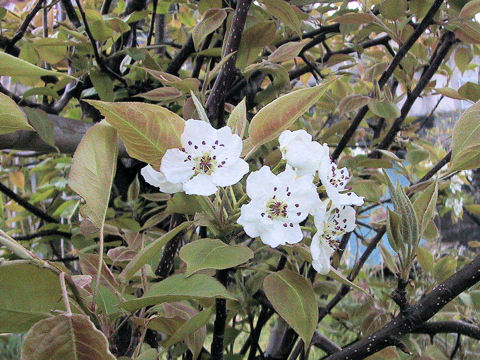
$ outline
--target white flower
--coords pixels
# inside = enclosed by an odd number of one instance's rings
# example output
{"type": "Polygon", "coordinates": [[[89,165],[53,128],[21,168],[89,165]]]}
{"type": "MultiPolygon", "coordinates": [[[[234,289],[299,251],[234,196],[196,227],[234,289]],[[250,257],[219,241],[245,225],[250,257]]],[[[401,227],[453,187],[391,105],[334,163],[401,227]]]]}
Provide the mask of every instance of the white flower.
{"type": "Polygon", "coordinates": [[[330,271],[330,258],[335,250],[336,246],[335,240],[344,233],[353,231],[355,227],[355,220],[356,214],[354,209],[349,206],[342,206],[339,208],[334,208],[327,211],[326,209],[328,201],[326,199],[316,211],[314,219],[317,232],[312,239],[311,246],[311,252],[313,260],[312,264],[315,270],[319,273],[325,275],[330,271]]]}
{"type": "Polygon", "coordinates": [[[329,165],[321,167],[318,172],[319,177],[326,190],[328,196],[335,207],[340,207],[346,205],[361,205],[364,203],[363,198],[358,196],[345,187],[350,179],[349,173],[347,168],[338,169],[336,164],[331,161],[329,165]]]}
{"type": "Polygon", "coordinates": [[[185,124],[185,128],[181,137],[182,149],[168,149],[162,160],[160,170],[165,176],[167,181],[174,184],[182,184],[183,189],[186,193],[206,196],[214,194],[219,186],[226,186],[236,184],[249,170],[248,164],[240,157],[242,149],[242,139],[237,135],[232,133],[230,128],[226,126],[218,130],[214,129],[211,125],[204,121],[189,119],[185,124]]]}
{"type": "Polygon", "coordinates": [[[296,170],[299,176],[306,175],[313,175],[319,167],[330,162],[329,155],[329,147],[325,144],[322,145],[315,141],[312,141],[312,136],[304,130],[290,131],[285,129],[279,137],[280,149],[282,154],[282,158],[291,166],[296,170]]]}
{"type": "Polygon", "coordinates": [[[251,200],[249,204],[243,205],[241,209],[241,215],[237,222],[243,226],[246,233],[253,238],[259,236],[264,243],[272,247],[288,243],[292,244],[300,242],[303,238],[299,223],[306,219],[313,206],[318,200],[318,194],[310,176],[298,177],[294,170],[288,169],[278,175],[274,175],[268,166],[264,166],[259,171],[253,172],[247,177],[247,193],[251,200]]]}
{"type": "Polygon", "coordinates": [[[157,187],[163,192],[171,194],[182,191],[183,187],[181,183],[174,184],[167,181],[164,174],[160,171],[156,171],[151,165],[147,165],[147,166],[141,169],[141,174],[144,178],[146,182],[153,186],[157,187]]]}

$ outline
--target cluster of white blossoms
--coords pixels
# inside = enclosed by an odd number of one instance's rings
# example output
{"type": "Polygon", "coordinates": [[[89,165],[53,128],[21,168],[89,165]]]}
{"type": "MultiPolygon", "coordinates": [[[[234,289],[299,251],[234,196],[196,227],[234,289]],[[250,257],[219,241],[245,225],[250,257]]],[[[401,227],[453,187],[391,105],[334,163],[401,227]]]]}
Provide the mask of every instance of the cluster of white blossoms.
{"type": "Polygon", "coordinates": [[[351,205],[363,205],[363,198],[358,196],[346,187],[351,175],[346,168],[338,169],[336,164],[330,160],[328,145],[313,141],[311,136],[304,130],[291,131],[287,130],[280,135],[279,140],[282,157],[287,163],[285,171],[275,176],[267,165],[248,176],[246,190],[251,202],[241,207],[241,215],[237,222],[243,226],[246,233],[252,237],[260,237],[264,243],[273,247],[285,244],[296,244],[304,238],[300,225],[309,215],[313,215],[317,231],[312,239],[311,250],[314,269],[321,274],[327,274],[330,270],[330,258],[336,246],[336,240],[345,233],[353,231],[355,227],[355,211],[351,205]],[[322,202],[314,182],[318,177],[325,189],[327,197],[322,202]]]}
{"type": "MultiPolygon", "coordinates": [[[[287,244],[294,244],[303,240],[303,234],[300,224],[312,214],[317,230],[311,242],[311,250],[314,268],[321,274],[327,274],[330,269],[330,257],[334,251],[338,237],[347,232],[353,231],[355,224],[355,210],[350,206],[363,204],[363,198],[350,191],[347,187],[350,176],[347,169],[338,169],[335,163],[330,160],[328,145],[312,141],[312,137],[305,130],[291,131],[286,130],[279,137],[281,156],[287,163],[286,170],[275,176],[267,165],[252,173],[247,178],[246,191],[251,201],[241,207],[241,215],[237,221],[244,229],[247,235],[260,238],[264,243],[272,247],[287,244]],[[324,187],[327,198],[321,200],[315,183],[318,179],[324,187]]],[[[227,126],[217,130],[206,122],[192,119],[187,121],[181,138],[182,148],[168,149],[163,157],[159,172],[149,165],[142,169],[141,173],[147,182],[159,188],[161,192],[172,193],[183,191],[188,194],[207,196],[214,194],[219,187],[233,185],[240,181],[249,170],[248,164],[240,157],[242,150],[242,139],[227,126]]]]}
{"type": "Polygon", "coordinates": [[[147,182],[154,186],[159,187],[162,192],[171,193],[183,191],[187,194],[191,194],[207,196],[214,194],[219,186],[228,186],[239,182],[249,169],[248,165],[240,156],[242,149],[242,139],[237,135],[232,133],[231,129],[227,126],[217,130],[205,121],[191,119],[186,121],[184,131],[181,137],[182,148],[168,149],[162,159],[160,171],[156,171],[150,165],[142,169],[141,173],[147,182]]]}

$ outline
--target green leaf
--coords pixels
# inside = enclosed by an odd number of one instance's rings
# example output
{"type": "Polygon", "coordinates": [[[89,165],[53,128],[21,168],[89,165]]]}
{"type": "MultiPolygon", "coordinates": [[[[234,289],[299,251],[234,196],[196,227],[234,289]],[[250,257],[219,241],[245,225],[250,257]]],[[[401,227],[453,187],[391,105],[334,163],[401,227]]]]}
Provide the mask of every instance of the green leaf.
{"type": "Polygon", "coordinates": [[[188,244],[182,247],[179,254],[180,258],[187,264],[186,277],[200,270],[207,269],[224,269],[231,268],[244,263],[253,258],[254,254],[248,247],[240,245],[229,245],[217,239],[213,239],[203,238],[188,244]]]}
{"type": "MultiPolygon", "coordinates": [[[[99,258],[99,254],[89,254],[79,253],[80,266],[83,275],[88,275],[92,276],[92,280],[97,278],[97,273],[99,258]]],[[[99,278],[100,284],[108,288],[113,291],[117,290],[119,285],[110,269],[102,262],[101,274],[99,278]]]]}
{"type": "Polygon", "coordinates": [[[178,77],[161,71],[145,68],[141,68],[145,71],[166,86],[171,86],[176,88],[185,93],[190,93],[190,91],[197,91],[200,85],[200,80],[193,78],[189,78],[181,79],[178,77]]]}
{"type": "Polygon", "coordinates": [[[370,294],[365,290],[359,286],[349,280],[342,275],[339,271],[332,267],[330,267],[330,271],[328,275],[330,277],[351,287],[369,296],[370,298],[370,294]]]}
{"type": "Polygon", "coordinates": [[[373,101],[368,103],[369,110],[376,115],[383,118],[388,119],[395,119],[399,117],[400,115],[400,111],[398,107],[393,103],[389,101],[385,100],[380,101],[376,100],[373,101]]]}
{"type": "Polygon", "coordinates": [[[456,268],[457,264],[457,260],[452,256],[448,255],[440,258],[435,263],[433,272],[435,280],[439,282],[445,281],[449,277],[455,273],[456,268]]]}
{"type": "Polygon", "coordinates": [[[116,360],[109,350],[108,341],[103,333],[97,329],[86,315],[76,315],[62,314],[51,318],[42,320],[35,324],[27,334],[22,350],[20,360],[48,360],[52,359],[73,360],[116,360]]]}
{"type": "Polygon", "coordinates": [[[182,96],[182,92],[174,87],[160,87],[147,92],[135,95],[134,97],[141,97],[149,100],[161,102],[169,102],[178,98],[182,96]]]}
{"type": "Polygon", "coordinates": [[[206,11],[203,18],[194,28],[192,32],[192,36],[194,44],[196,50],[200,49],[200,46],[203,40],[211,33],[221,26],[223,22],[227,16],[227,12],[222,9],[214,8],[206,11]]]}
{"type": "Polygon", "coordinates": [[[300,36],[302,36],[302,24],[297,15],[293,9],[287,1],[281,0],[261,0],[266,7],[268,13],[279,19],[283,23],[290,27],[292,29],[300,36]]]}
{"type": "Polygon", "coordinates": [[[4,246],[11,251],[18,257],[22,259],[28,260],[37,261],[36,257],[28,250],[21,245],[2,230],[0,228],[0,245],[4,246]]]}
{"type": "Polygon", "coordinates": [[[354,111],[370,103],[373,99],[368,96],[360,95],[348,95],[341,100],[338,106],[338,109],[340,114],[344,114],[349,112],[354,111]]]}
{"type": "Polygon", "coordinates": [[[431,252],[426,249],[423,247],[419,247],[416,252],[417,256],[417,259],[420,265],[425,272],[430,273],[433,271],[434,265],[434,257],[431,252]]]}
{"type": "Polygon", "coordinates": [[[194,353],[193,359],[199,354],[202,348],[205,337],[206,334],[203,334],[203,341],[198,341],[190,336],[196,332],[203,327],[208,321],[214,312],[214,306],[207,309],[202,311],[201,311],[194,315],[182,324],[162,345],[166,349],[172,345],[178,342],[185,340],[188,344],[190,349],[194,348],[192,352],[194,353]]]}
{"type": "Polygon", "coordinates": [[[114,87],[112,79],[108,75],[101,71],[94,70],[90,72],[90,78],[93,85],[99,96],[102,101],[110,102],[114,101],[114,87]]]}
{"type": "Polygon", "coordinates": [[[404,250],[404,244],[402,241],[402,237],[400,228],[401,224],[401,217],[395,212],[388,208],[387,219],[387,237],[390,245],[395,252],[399,253],[400,249],[404,250]]]}
{"type": "Polygon", "coordinates": [[[466,3],[463,7],[460,12],[459,17],[464,18],[471,18],[475,17],[476,14],[480,12],[480,0],[471,0],[466,3]]]}
{"type": "Polygon", "coordinates": [[[248,122],[247,117],[246,104],[245,97],[241,102],[237,104],[231,113],[228,119],[227,124],[232,130],[232,132],[236,134],[241,138],[243,138],[247,127],[248,122]]]}
{"type": "Polygon", "coordinates": [[[363,24],[368,24],[374,22],[376,18],[373,14],[361,13],[348,13],[335,18],[334,21],[339,23],[342,24],[354,24],[358,25],[363,24]]]}
{"type": "Polygon", "coordinates": [[[166,302],[194,299],[199,299],[222,298],[236,300],[225,288],[222,284],[213,278],[202,274],[195,274],[187,278],[182,274],[175,274],[160,282],[153,284],[143,297],[127,301],[121,304],[120,307],[132,312],[136,310],[147,306],[160,304],[166,302]]]}
{"type": "Polygon", "coordinates": [[[477,102],[480,98],[480,85],[476,84],[472,82],[467,82],[461,86],[458,90],[458,94],[464,98],[469,100],[473,102],[477,102]]]}
{"type": "Polygon", "coordinates": [[[467,70],[469,65],[473,59],[473,54],[470,48],[468,47],[458,47],[455,52],[455,63],[462,73],[466,71],[467,70]]]}
{"type": "Polygon", "coordinates": [[[0,92],[0,134],[5,134],[13,132],[19,130],[34,130],[30,124],[28,123],[27,118],[24,113],[20,108],[11,98],[4,94],[0,92]]]}
{"type": "Polygon", "coordinates": [[[318,309],[314,291],[311,284],[307,279],[292,271],[286,269],[281,271],[273,273],[264,278],[263,287],[266,296],[275,310],[299,335],[307,346],[310,342],[317,325],[318,313],[318,309]]]}
{"type": "Polygon", "coordinates": [[[87,102],[99,110],[105,118],[108,123],[115,127],[124,143],[129,156],[148,163],[157,168],[159,168],[162,158],[167,149],[181,147],[180,137],[183,132],[184,126],[184,120],[174,113],[160,106],[151,104],[130,102],[113,103],[109,103],[98,101],[88,100],[87,102]]]}
{"type": "Polygon", "coordinates": [[[197,98],[193,92],[192,90],[190,93],[194,104],[198,115],[199,115],[200,119],[208,123],[209,123],[209,120],[205,110],[199,99],[197,98]]]}
{"type": "Polygon", "coordinates": [[[302,115],[323,96],[330,86],[335,80],[329,80],[318,86],[297,90],[282,96],[264,107],[253,117],[249,128],[250,140],[253,145],[257,147],[277,138],[281,132],[287,129],[302,115]]]}
{"type": "Polygon", "coordinates": [[[401,17],[404,16],[408,9],[408,5],[406,0],[384,0],[381,4],[379,9],[381,14],[386,18],[390,20],[396,20],[401,17]]]}
{"type": "Polygon", "coordinates": [[[236,66],[240,69],[242,69],[256,60],[262,50],[272,42],[276,34],[276,25],[272,20],[267,22],[258,22],[247,28],[243,32],[240,46],[237,57],[236,66]]]}
{"type": "Polygon", "coordinates": [[[303,41],[288,42],[284,44],[279,47],[272,53],[268,56],[267,60],[270,62],[274,62],[279,63],[287,61],[294,59],[298,55],[305,45],[305,44],[311,40],[307,39],[301,40],[303,41]]]}
{"type": "Polygon", "coordinates": [[[167,200],[167,207],[165,212],[171,214],[177,213],[178,214],[190,215],[194,215],[198,212],[200,212],[203,210],[202,205],[197,195],[188,195],[182,192],[174,194],[171,199],[167,200]]]}
{"type": "Polygon", "coordinates": [[[59,279],[58,275],[51,270],[45,267],[41,267],[30,262],[17,260],[0,263],[0,333],[22,333],[27,331],[32,325],[41,320],[52,316],[54,310],[64,310],[59,279]]]}
{"type": "Polygon", "coordinates": [[[450,166],[452,170],[461,170],[472,169],[480,167],[480,101],[466,110],[455,124],[451,146],[452,152],[452,156],[450,166]]]}
{"type": "Polygon", "coordinates": [[[142,352],[135,360],[158,360],[158,355],[159,357],[158,351],[155,349],[149,349],[147,350],[142,352]]]}
{"type": "Polygon", "coordinates": [[[424,190],[416,199],[413,204],[417,217],[420,221],[420,237],[434,217],[436,212],[436,207],[438,192],[438,183],[439,182],[435,181],[424,190]]]}
{"type": "Polygon", "coordinates": [[[86,204],[83,206],[81,211],[84,216],[89,218],[92,223],[102,230],[110,198],[111,189],[116,168],[118,149],[118,141],[115,129],[103,121],[89,129],[81,141],[74,154],[72,166],[69,176],[69,186],[85,200],[86,204]]]}
{"type": "Polygon", "coordinates": [[[44,69],[30,63],[22,59],[8,54],[4,52],[0,52],[0,76],[22,77],[29,78],[38,78],[41,76],[48,76],[46,75],[61,77],[61,76],[66,77],[70,79],[75,80],[76,78],[69,75],[65,73],[61,73],[44,69]]]}
{"type": "Polygon", "coordinates": [[[186,228],[192,224],[192,222],[184,222],[170,231],[159,238],[155,240],[136,254],[134,258],[130,261],[120,275],[119,274],[119,279],[123,282],[128,282],[141,267],[148,263],[149,260],[154,256],[158,256],[161,250],[167,242],[173,238],[182,231],[186,228]]]}
{"type": "Polygon", "coordinates": [[[27,107],[23,109],[28,118],[28,121],[38,134],[44,142],[58,150],[55,144],[55,136],[54,127],[52,123],[49,119],[47,113],[40,109],[29,108],[27,107]]]}

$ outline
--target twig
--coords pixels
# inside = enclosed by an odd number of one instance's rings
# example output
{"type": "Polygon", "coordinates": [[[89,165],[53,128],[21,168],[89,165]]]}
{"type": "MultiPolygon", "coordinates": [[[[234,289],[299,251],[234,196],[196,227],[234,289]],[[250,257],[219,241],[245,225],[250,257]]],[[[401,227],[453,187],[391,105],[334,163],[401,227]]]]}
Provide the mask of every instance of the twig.
{"type": "Polygon", "coordinates": [[[435,321],[427,322],[419,326],[412,331],[412,333],[434,335],[442,333],[455,333],[459,334],[479,340],[480,340],[480,327],[476,325],[468,323],[464,321],[456,320],[447,320],[445,321],[435,321]]]}
{"type": "Polygon", "coordinates": [[[17,236],[13,237],[13,239],[18,240],[29,240],[40,237],[57,235],[68,238],[71,238],[72,234],[68,232],[56,230],[46,230],[42,231],[39,231],[35,233],[24,235],[17,236]]]}
{"type": "Polygon", "coordinates": [[[414,332],[417,328],[421,328],[424,323],[436,314],[447,304],[461,293],[477,283],[480,279],[480,256],[477,256],[472,262],[465,266],[450,277],[445,281],[438,285],[428,294],[413,306],[409,310],[407,314],[400,313],[394,319],[372,334],[359,340],[326,358],[328,360],[338,360],[342,359],[357,360],[362,359],[383,349],[396,343],[400,337],[406,334],[414,332]]]}
{"type": "Polygon", "coordinates": [[[230,87],[234,77],[235,71],[235,65],[237,56],[236,52],[238,51],[248,11],[250,7],[252,0],[238,0],[236,6],[225,48],[224,56],[234,53],[224,64],[217,77],[206,103],[207,114],[211,122],[212,121],[217,120],[217,125],[220,126],[223,120],[223,102],[224,104],[226,90],[230,87]]]}
{"type": "Polygon", "coordinates": [[[73,25],[77,28],[81,27],[81,23],[70,0],[61,0],[61,2],[65,9],[68,18],[73,25]]]}
{"type": "MultiPolygon", "coordinates": [[[[443,0],[436,0],[425,16],[422,21],[409,38],[400,48],[387,69],[383,73],[379,81],[379,87],[381,90],[396,68],[423,32],[432,22],[435,14],[443,2],[443,0]]],[[[368,106],[364,105],[358,112],[350,126],[344,134],[342,138],[333,153],[332,157],[335,161],[340,155],[354,134],[359,125],[368,111],[368,106]]]]}
{"type": "Polygon", "coordinates": [[[83,21],[86,34],[89,39],[93,49],[95,59],[97,63],[101,69],[103,71],[111,77],[118,80],[126,86],[127,84],[124,78],[115,72],[107,66],[100,55],[99,50],[98,52],[96,41],[91,31],[87,20],[86,15],[81,5],[80,0],[75,0],[76,2],[83,21]]]}
{"type": "Polygon", "coordinates": [[[59,278],[60,276],[60,284],[62,292],[62,294],[66,310],[66,315],[68,316],[72,316],[72,312],[70,307],[70,303],[68,297],[68,295],[65,282],[65,273],[63,272],[61,272],[59,278]]]}
{"type": "Polygon", "coordinates": [[[33,205],[15,193],[7,187],[0,182],[0,191],[10,198],[16,202],[28,211],[45,221],[51,223],[59,223],[59,221],[52,217],[48,214],[33,205]]]}
{"type": "Polygon", "coordinates": [[[7,52],[23,37],[27,30],[31,22],[35,16],[42,8],[45,0],[38,0],[38,1],[33,9],[28,13],[23,22],[15,34],[10,40],[8,45],[7,52]]]}
{"type": "MultiPolygon", "coordinates": [[[[214,320],[213,337],[211,347],[211,360],[223,360],[224,341],[226,321],[227,317],[226,300],[218,298],[215,302],[216,315],[214,320]]],[[[225,285],[227,280],[228,270],[219,270],[216,277],[218,281],[225,285]]]]}
{"type": "Polygon", "coordinates": [[[195,51],[194,46],[193,39],[190,35],[186,42],[177,54],[172,60],[169,64],[166,70],[166,72],[170,74],[177,75],[180,69],[184,63],[193,52],[195,51]]]}
{"type": "Polygon", "coordinates": [[[152,19],[151,19],[149,31],[147,37],[147,45],[148,47],[151,43],[155,27],[156,15],[158,0],[152,0],[152,8],[153,6],[152,13],[152,19]]]}
{"type": "Polygon", "coordinates": [[[421,77],[413,91],[409,93],[405,102],[402,108],[400,117],[396,119],[392,126],[382,141],[377,147],[379,149],[387,149],[394,140],[396,135],[414,103],[424,89],[430,81],[433,76],[437,71],[439,67],[448,53],[451,47],[455,42],[455,36],[452,32],[448,31],[442,38],[437,48],[438,50],[435,55],[431,60],[427,69],[421,77]]]}

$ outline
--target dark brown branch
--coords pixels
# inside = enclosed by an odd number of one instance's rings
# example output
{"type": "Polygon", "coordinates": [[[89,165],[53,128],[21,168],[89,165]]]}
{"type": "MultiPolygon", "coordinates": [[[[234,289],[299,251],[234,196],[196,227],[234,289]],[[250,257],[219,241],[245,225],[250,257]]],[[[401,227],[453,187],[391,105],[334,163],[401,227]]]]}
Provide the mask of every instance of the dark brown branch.
{"type": "Polygon", "coordinates": [[[438,163],[419,180],[415,183],[417,184],[421,183],[430,179],[447,164],[450,162],[452,153],[450,150],[438,163]]]}
{"type": "MultiPolygon", "coordinates": [[[[223,360],[224,345],[225,331],[227,315],[226,303],[226,299],[216,299],[215,304],[216,314],[214,322],[213,337],[211,347],[211,360],[223,360]]],[[[226,285],[227,278],[228,274],[228,269],[226,270],[221,270],[217,271],[217,280],[224,285],[226,285]]]]}
{"type": "Polygon", "coordinates": [[[329,355],[341,350],[341,347],[325,336],[318,331],[315,331],[312,340],[312,345],[319,348],[324,351],[329,355]]]}
{"type": "Polygon", "coordinates": [[[176,55],[169,64],[166,70],[167,73],[175,75],[178,75],[178,72],[182,66],[191,54],[193,54],[195,50],[194,47],[193,38],[190,36],[187,41],[176,55]]]}
{"type": "Polygon", "coordinates": [[[480,340],[480,328],[479,326],[462,321],[456,320],[449,320],[445,321],[435,321],[427,322],[416,328],[411,333],[434,335],[444,333],[454,333],[467,336],[475,339],[480,340]]]}
{"type": "Polygon", "coordinates": [[[26,210],[43,220],[50,223],[59,223],[59,221],[35,206],[33,205],[11,190],[2,183],[0,183],[0,191],[23,207],[26,210]]]}
{"type": "Polygon", "coordinates": [[[31,239],[47,236],[54,236],[56,235],[61,236],[67,238],[71,238],[72,234],[68,232],[56,230],[47,230],[43,231],[39,231],[35,233],[24,235],[23,235],[12,237],[16,240],[33,240],[31,239]]]}
{"type": "Polygon", "coordinates": [[[12,47],[23,37],[27,30],[31,22],[37,13],[41,10],[43,6],[44,0],[38,0],[38,1],[33,9],[28,13],[23,22],[15,34],[9,42],[6,52],[10,52],[12,47]]]}
{"type": "Polygon", "coordinates": [[[429,293],[407,311],[398,315],[390,322],[372,334],[362,339],[327,357],[326,360],[338,360],[343,359],[356,360],[363,359],[389,346],[394,345],[403,335],[414,332],[417,329],[422,327],[424,323],[440,311],[443,307],[460,294],[477,283],[480,279],[480,256],[477,256],[472,262],[465,266],[445,281],[438,285],[429,293]]]}
{"type": "Polygon", "coordinates": [[[408,94],[407,98],[401,110],[401,114],[399,118],[397,118],[381,143],[376,147],[379,149],[387,149],[393,142],[397,133],[400,129],[410,110],[416,100],[432,78],[447,55],[450,49],[455,42],[455,36],[452,32],[448,31],[442,38],[437,48],[438,50],[435,55],[431,60],[427,70],[422,75],[416,86],[412,92],[408,94]]]}
{"type": "MultiPolygon", "coordinates": [[[[211,122],[217,120],[217,125],[221,125],[223,119],[224,103],[226,91],[231,85],[234,78],[235,70],[235,66],[237,54],[233,54],[224,64],[217,77],[206,103],[207,114],[211,122]]],[[[239,50],[242,34],[247,16],[252,0],[239,0],[237,3],[225,48],[224,57],[239,50]]]]}
{"type": "Polygon", "coordinates": [[[101,13],[103,15],[105,15],[109,13],[112,1],[113,0],[104,0],[103,4],[102,2],[101,13]]]}
{"type": "MultiPolygon", "coordinates": [[[[382,75],[379,81],[379,86],[381,90],[396,68],[426,28],[431,24],[436,13],[443,2],[443,0],[436,0],[425,16],[425,17],[406,42],[402,45],[389,66],[382,75]]],[[[359,125],[368,111],[368,106],[363,106],[358,112],[351,124],[343,136],[336,148],[332,154],[332,157],[335,161],[343,151],[354,134],[359,125]]]]}
{"type": "Polygon", "coordinates": [[[61,0],[61,4],[62,4],[64,8],[68,18],[73,25],[77,28],[81,27],[81,23],[70,0],[61,0]]]}
{"type": "Polygon", "coordinates": [[[152,19],[151,19],[149,31],[147,37],[147,46],[151,44],[151,41],[154,33],[156,17],[157,6],[158,4],[158,0],[152,0],[152,8],[153,6],[152,13],[152,19]]]}
{"type": "Polygon", "coordinates": [[[77,6],[79,10],[82,20],[84,24],[85,31],[93,49],[95,59],[100,69],[108,75],[113,79],[119,80],[122,84],[127,85],[127,84],[123,77],[115,72],[107,66],[100,54],[97,47],[96,41],[91,31],[87,20],[86,15],[81,5],[80,0],[76,0],[77,6]]]}

